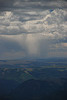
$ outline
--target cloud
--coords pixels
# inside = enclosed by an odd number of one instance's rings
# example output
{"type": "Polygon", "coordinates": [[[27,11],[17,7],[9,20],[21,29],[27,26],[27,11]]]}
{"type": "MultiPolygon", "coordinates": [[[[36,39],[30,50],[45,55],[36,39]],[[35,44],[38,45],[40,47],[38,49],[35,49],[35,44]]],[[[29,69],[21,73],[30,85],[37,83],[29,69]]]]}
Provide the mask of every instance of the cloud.
{"type": "Polygon", "coordinates": [[[51,13],[50,10],[41,11],[37,12],[39,11],[33,11],[29,12],[31,11],[21,12],[16,11],[12,12],[10,11],[6,11],[2,13],[1,12],[0,21],[0,35],[10,35],[25,34],[23,33],[28,34],[41,34],[45,36],[46,37],[58,38],[62,38],[67,36],[66,31],[67,33],[67,22],[65,18],[67,14],[66,10],[59,9],[55,9],[55,11],[54,9],[51,13]],[[20,13],[20,17],[19,15],[20,13]]]}
{"type": "Polygon", "coordinates": [[[0,59],[9,59],[24,58],[31,58],[29,57],[36,58],[54,57],[60,56],[58,57],[66,57],[67,53],[66,54],[67,48],[67,13],[67,1],[65,0],[50,0],[52,1],[46,0],[13,0],[9,0],[3,1],[5,0],[0,0],[0,59]]]}
{"type": "Polygon", "coordinates": [[[2,13],[1,12],[0,21],[0,34],[4,35],[7,34],[11,35],[12,34],[18,34],[19,32],[19,34],[26,31],[25,30],[22,26],[24,24],[18,20],[20,19],[18,17],[20,16],[15,16],[11,11],[7,11],[2,13]]]}
{"type": "Polygon", "coordinates": [[[67,8],[67,2],[66,4],[67,1],[65,0],[9,0],[3,1],[5,0],[0,0],[0,8],[1,10],[5,10],[9,9],[7,10],[21,8],[25,9],[28,8],[28,9],[31,8],[42,9],[40,8],[44,9],[57,8],[57,7],[61,8],[62,7],[67,8]]]}

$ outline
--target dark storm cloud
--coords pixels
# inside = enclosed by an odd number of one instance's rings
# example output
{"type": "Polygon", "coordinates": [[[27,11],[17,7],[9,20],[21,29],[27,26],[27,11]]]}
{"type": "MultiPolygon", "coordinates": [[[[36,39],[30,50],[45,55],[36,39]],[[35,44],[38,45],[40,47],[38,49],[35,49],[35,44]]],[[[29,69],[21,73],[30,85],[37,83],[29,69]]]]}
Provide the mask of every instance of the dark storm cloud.
{"type": "Polygon", "coordinates": [[[14,2],[16,1],[14,0],[0,0],[0,8],[11,7],[12,7],[14,2]]]}
{"type": "Polygon", "coordinates": [[[67,37],[63,37],[65,38],[54,39],[50,42],[52,42],[52,44],[55,44],[58,43],[56,44],[61,43],[67,43],[67,37]]]}
{"type": "Polygon", "coordinates": [[[59,39],[58,42],[56,40],[56,43],[62,43],[67,43],[67,37],[61,39],[59,39]]]}
{"type": "Polygon", "coordinates": [[[18,8],[24,8],[24,7],[28,8],[26,7],[30,8],[28,7],[35,8],[44,8],[42,9],[46,8],[44,9],[52,8],[61,7],[59,8],[63,7],[66,8],[66,2],[67,0],[0,0],[0,10],[8,10],[18,8]]]}

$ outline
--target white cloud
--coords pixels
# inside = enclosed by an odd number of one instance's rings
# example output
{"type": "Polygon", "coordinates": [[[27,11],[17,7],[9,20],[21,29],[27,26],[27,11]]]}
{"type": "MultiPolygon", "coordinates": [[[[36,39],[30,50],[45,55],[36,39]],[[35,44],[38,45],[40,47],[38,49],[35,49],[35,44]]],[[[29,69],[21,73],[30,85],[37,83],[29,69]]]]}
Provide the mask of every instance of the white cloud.
{"type": "Polygon", "coordinates": [[[67,14],[66,10],[58,9],[56,9],[51,12],[48,10],[38,12],[37,11],[33,12],[35,11],[30,12],[26,12],[23,14],[22,15],[21,11],[19,16],[16,11],[16,15],[14,10],[14,12],[7,12],[9,11],[3,12],[2,16],[0,16],[0,34],[4,35],[7,34],[9,35],[14,34],[20,34],[24,33],[31,34],[36,34],[34,33],[39,34],[39,33],[46,36],[47,36],[48,33],[48,37],[50,36],[54,37],[52,36],[57,37],[55,36],[61,37],[61,36],[63,37],[67,35],[66,33],[67,31],[67,23],[64,18],[65,18],[65,17],[67,14]],[[27,13],[28,14],[27,17],[28,20],[26,21],[23,20],[27,19],[22,16],[25,14],[25,17],[27,13]],[[34,16],[36,16],[35,19],[34,21],[34,16]],[[37,17],[36,14],[36,12],[37,13],[37,17]],[[33,13],[33,17],[32,15],[33,13]],[[32,21],[31,19],[32,17],[32,21]],[[22,20],[24,21],[21,21],[22,20]]]}

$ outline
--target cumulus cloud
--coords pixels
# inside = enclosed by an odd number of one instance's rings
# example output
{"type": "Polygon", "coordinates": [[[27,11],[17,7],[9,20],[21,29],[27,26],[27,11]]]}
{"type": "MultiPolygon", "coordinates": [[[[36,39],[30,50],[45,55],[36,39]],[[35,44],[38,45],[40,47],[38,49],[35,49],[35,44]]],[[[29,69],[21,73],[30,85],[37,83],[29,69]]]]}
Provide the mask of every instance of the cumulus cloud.
{"type": "Polygon", "coordinates": [[[27,13],[27,11],[23,13],[24,12],[19,12],[19,13],[18,15],[17,11],[12,12],[10,11],[6,11],[2,13],[1,12],[0,21],[0,34],[3,35],[7,34],[9,35],[22,34],[26,33],[27,34],[42,34],[42,35],[46,36],[50,37],[49,36],[53,38],[54,37],[59,37],[57,38],[61,37],[65,37],[67,34],[66,35],[67,29],[67,22],[65,18],[67,14],[66,10],[58,9],[53,10],[52,12],[49,10],[42,11],[36,12],[38,11],[33,11],[29,12],[29,10],[27,13]],[[20,13],[20,17],[19,15],[20,13]]]}

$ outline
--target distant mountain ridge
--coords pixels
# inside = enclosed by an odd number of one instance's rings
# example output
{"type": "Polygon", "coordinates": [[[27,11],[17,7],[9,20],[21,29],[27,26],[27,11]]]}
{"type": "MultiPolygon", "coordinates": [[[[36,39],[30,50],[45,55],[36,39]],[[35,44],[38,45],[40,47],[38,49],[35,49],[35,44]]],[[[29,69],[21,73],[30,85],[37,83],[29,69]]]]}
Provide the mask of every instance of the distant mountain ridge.
{"type": "Polygon", "coordinates": [[[5,60],[1,59],[3,60],[0,59],[0,63],[2,60],[3,62],[10,61],[19,61],[21,60],[26,61],[24,60],[28,61],[32,61],[35,60],[33,61],[43,60],[47,61],[56,60],[54,61],[59,60],[64,60],[62,61],[67,60],[67,57],[64,58],[63,56],[63,58],[59,57],[53,57],[51,58],[39,58],[41,59],[37,58],[26,58],[14,59],[8,60],[10,59],[5,60]]]}
{"type": "Polygon", "coordinates": [[[0,97],[3,96],[7,95],[9,93],[15,89],[19,84],[17,81],[11,80],[0,79],[0,97]]]}
{"type": "Polygon", "coordinates": [[[8,99],[3,99],[6,100],[67,100],[67,78],[65,81],[63,85],[63,86],[56,83],[55,82],[45,81],[39,80],[31,79],[27,81],[26,81],[19,86],[13,91],[10,93],[12,94],[10,94],[8,99]]]}
{"type": "Polygon", "coordinates": [[[7,65],[20,64],[27,64],[31,62],[59,62],[57,63],[63,62],[67,63],[67,58],[48,58],[44,59],[19,59],[15,60],[17,59],[13,60],[0,60],[0,65],[7,65]]]}

